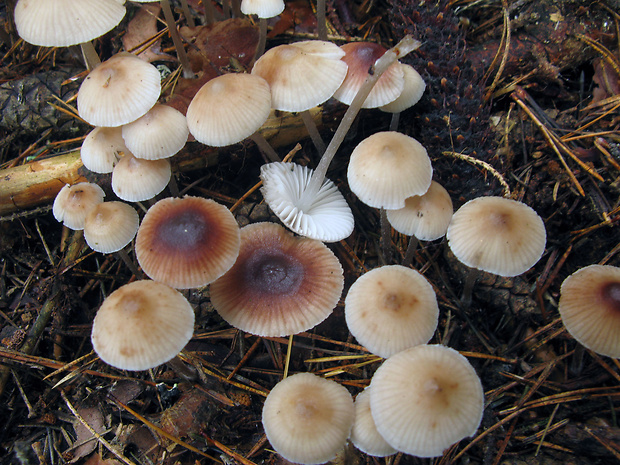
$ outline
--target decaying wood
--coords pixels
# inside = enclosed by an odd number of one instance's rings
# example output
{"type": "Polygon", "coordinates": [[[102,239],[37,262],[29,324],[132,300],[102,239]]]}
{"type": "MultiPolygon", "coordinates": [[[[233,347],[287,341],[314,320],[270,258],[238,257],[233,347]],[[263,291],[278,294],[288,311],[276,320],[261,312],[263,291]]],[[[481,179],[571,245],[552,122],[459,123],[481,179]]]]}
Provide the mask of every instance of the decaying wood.
{"type": "MultiPolygon", "coordinates": [[[[71,152],[0,171],[0,215],[5,215],[40,205],[51,201],[65,184],[72,184],[86,180],[79,170],[83,168],[79,149],[71,152]]],[[[272,145],[276,150],[308,136],[305,126],[299,116],[280,112],[272,112],[268,120],[259,131],[272,145]]],[[[173,164],[178,171],[183,172],[203,168],[217,164],[220,153],[226,152],[227,148],[220,149],[211,147],[204,147],[204,150],[191,150],[186,148],[172,158],[173,164]]],[[[320,107],[310,111],[318,126],[322,127],[323,112],[320,107]]]]}

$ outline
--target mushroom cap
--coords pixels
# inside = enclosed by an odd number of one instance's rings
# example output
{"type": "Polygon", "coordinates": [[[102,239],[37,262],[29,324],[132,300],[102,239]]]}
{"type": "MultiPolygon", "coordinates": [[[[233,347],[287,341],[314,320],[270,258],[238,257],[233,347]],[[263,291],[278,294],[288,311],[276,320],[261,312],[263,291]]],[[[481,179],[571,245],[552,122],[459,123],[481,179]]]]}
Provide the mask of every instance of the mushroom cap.
{"type": "Polygon", "coordinates": [[[402,93],[393,101],[385,105],[379,107],[381,111],[392,113],[399,113],[409,108],[417,103],[421,98],[426,88],[426,84],[420,74],[410,65],[399,63],[403,71],[404,81],[404,85],[402,93]]]}
{"type": "Polygon", "coordinates": [[[467,359],[451,348],[439,345],[419,345],[394,355],[385,361],[376,371],[371,381],[370,401],[372,414],[379,434],[392,446],[402,452],[420,457],[434,457],[442,455],[444,450],[464,438],[474,435],[482,419],[484,395],[480,379],[467,359]]]}
{"type": "Polygon", "coordinates": [[[537,263],[544,251],[546,243],[546,231],[543,221],[533,209],[522,202],[500,197],[489,196],[476,198],[464,204],[454,213],[446,234],[450,248],[459,261],[470,267],[507,277],[520,275],[537,263]]]}
{"type": "Polygon", "coordinates": [[[335,242],[346,238],[353,232],[354,224],[353,215],[343,196],[332,181],[325,179],[316,198],[309,207],[301,209],[298,205],[301,196],[310,181],[313,171],[307,167],[292,163],[276,162],[262,165],[260,176],[263,182],[262,193],[266,202],[270,208],[287,227],[298,234],[325,242],[335,242]]]}
{"type": "Polygon", "coordinates": [[[285,9],[285,5],[283,0],[241,0],[240,8],[242,13],[246,15],[256,14],[258,18],[271,18],[280,14],[285,9]]]}
{"type": "Polygon", "coordinates": [[[405,199],[415,195],[421,195],[427,192],[431,183],[433,170],[426,150],[418,141],[411,137],[398,132],[386,131],[371,135],[358,144],[352,152],[347,173],[348,182],[352,192],[363,202],[371,207],[395,210],[405,207],[405,199]]]}
{"type": "Polygon", "coordinates": [[[90,210],[103,201],[105,194],[102,188],[95,183],[81,182],[71,186],[67,184],[61,189],[55,198],[52,210],[56,220],[63,223],[67,228],[75,230],[83,230],[85,219],[90,210]]]}
{"type": "MultiPolygon", "coordinates": [[[[368,69],[388,50],[379,44],[368,42],[350,42],[339,47],[346,53],[342,59],[348,66],[348,71],[346,77],[339,88],[335,92],[333,97],[346,105],[350,105],[368,76],[368,69]]],[[[370,93],[364,102],[361,108],[376,108],[387,104],[398,98],[404,90],[404,72],[400,62],[396,62],[387,68],[373,87],[370,93]]]]}
{"type": "Polygon", "coordinates": [[[317,464],[326,462],[334,458],[344,447],[354,422],[354,411],[353,400],[347,389],[334,381],[322,378],[310,373],[298,373],[279,382],[271,391],[265,401],[262,414],[262,422],[267,438],[275,450],[285,459],[295,463],[308,464],[317,464]]]}
{"type": "Polygon", "coordinates": [[[389,445],[377,430],[374,420],[371,413],[370,402],[370,386],[357,395],[354,402],[355,410],[355,418],[353,427],[351,433],[350,439],[356,448],[369,455],[377,457],[385,457],[397,453],[396,449],[389,445]]]}
{"type": "Polygon", "coordinates": [[[80,156],[83,164],[87,169],[96,173],[111,173],[114,167],[119,160],[121,156],[119,152],[127,153],[128,150],[122,137],[120,127],[109,128],[105,127],[97,127],[87,135],[83,142],[80,152],[80,156]]]}
{"type": "Polygon", "coordinates": [[[160,96],[161,86],[159,71],[151,64],[133,55],[126,53],[120,53],[103,62],[90,72],[81,85],[78,94],[77,104],[79,115],[91,125],[110,127],[120,126],[134,121],[142,116],[154,106],[160,96]]]}
{"type": "Polygon", "coordinates": [[[439,183],[432,181],[428,191],[420,196],[413,196],[406,199],[404,208],[397,210],[387,210],[387,218],[393,228],[402,234],[415,237],[420,240],[429,241],[436,240],[445,235],[453,214],[453,205],[449,193],[439,183]]]}
{"type": "Polygon", "coordinates": [[[353,336],[372,353],[386,358],[412,346],[428,343],[437,328],[439,310],[434,290],[425,277],[415,270],[399,265],[390,265],[376,268],[359,277],[350,288],[345,300],[345,316],[348,328],[353,336]]]}
{"type": "Polygon", "coordinates": [[[272,108],[283,111],[298,112],[307,110],[323,103],[330,98],[342,83],[347,73],[347,64],[340,59],[345,53],[338,46],[330,42],[311,40],[276,46],[269,50],[257,60],[252,69],[252,74],[261,76],[269,83],[272,99],[272,108]]]}
{"type": "Polygon", "coordinates": [[[231,268],[239,254],[240,240],[239,228],[234,217],[226,207],[212,200],[196,197],[187,196],[182,198],[165,198],[154,204],[145,215],[138,230],[135,246],[136,257],[145,274],[151,278],[179,289],[203,287],[218,278],[231,268]]]}
{"type": "Polygon", "coordinates": [[[171,157],[182,149],[187,141],[189,132],[185,116],[173,107],[161,104],[155,104],[146,114],[134,121],[122,126],[122,137],[127,147],[135,157],[144,159],[153,160],[171,157]]]}
{"type": "Polygon", "coordinates": [[[271,92],[268,84],[262,77],[253,74],[231,73],[213,78],[201,87],[192,100],[187,111],[187,123],[192,134],[198,141],[204,144],[218,147],[230,145],[241,141],[255,133],[266,122],[271,110],[271,92]]]}
{"type": "Polygon", "coordinates": [[[84,237],[88,245],[94,250],[101,253],[112,253],[122,249],[132,241],[136,234],[139,224],[139,216],[135,209],[131,206],[123,202],[112,201],[99,203],[90,211],[85,220],[84,229],[84,237]]]}
{"type": "Polygon", "coordinates": [[[565,279],[561,287],[561,293],[558,308],[563,322],[569,333],[580,343],[587,348],[599,354],[615,358],[620,358],[620,268],[608,265],[591,265],[580,269],[565,279]]]}
{"type": "Polygon", "coordinates": [[[164,284],[142,279],[122,286],[107,297],[96,314],[93,324],[91,338],[94,350],[104,362],[119,369],[132,370],[145,370],[153,368],[174,358],[190,340],[193,334],[194,314],[192,307],[184,296],[177,291],[164,284]]]}
{"type": "Polygon", "coordinates": [[[23,40],[34,45],[49,47],[61,47],[79,44],[90,41],[106,33],[118,25],[125,15],[126,10],[124,5],[116,0],[19,0],[15,6],[14,13],[15,24],[19,35],[23,40]]]}
{"type": "Polygon", "coordinates": [[[210,293],[213,306],[229,324],[252,334],[270,337],[286,336],[308,330],[326,319],[337,305],[344,286],[343,270],[337,258],[322,242],[307,238],[295,237],[278,224],[265,222],[253,224],[241,228],[241,244],[237,260],[229,271],[210,285],[210,293]]]}
{"type": "Polygon", "coordinates": [[[134,157],[131,153],[127,152],[120,160],[113,169],[111,182],[114,193],[123,200],[132,202],[148,200],[154,197],[165,189],[170,180],[171,174],[171,166],[168,159],[148,160],[134,157]]]}

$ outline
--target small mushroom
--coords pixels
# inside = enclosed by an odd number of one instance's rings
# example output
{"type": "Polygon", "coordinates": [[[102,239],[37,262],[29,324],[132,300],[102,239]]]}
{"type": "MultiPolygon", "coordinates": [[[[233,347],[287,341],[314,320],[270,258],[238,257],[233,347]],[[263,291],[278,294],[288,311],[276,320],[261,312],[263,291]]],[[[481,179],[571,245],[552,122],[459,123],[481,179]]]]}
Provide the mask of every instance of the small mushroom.
{"type": "Polygon", "coordinates": [[[374,420],[371,413],[370,400],[370,386],[357,395],[354,402],[355,410],[355,419],[350,439],[356,448],[369,455],[377,457],[386,457],[397,453],[398,451],[387,443],[377,430],[374,420]]]}
{"type": "Polygon", "coordinates": [[[83,230],[86,217],[95,206],[103,201],[105,194],[102,188],[98,185],[94,183],[82,182],[71,186],[67,184],[61,189],[55,198],[52,209],[53,214],[56,220],[63,223],[67,228],[75,230],[83,230]]]}

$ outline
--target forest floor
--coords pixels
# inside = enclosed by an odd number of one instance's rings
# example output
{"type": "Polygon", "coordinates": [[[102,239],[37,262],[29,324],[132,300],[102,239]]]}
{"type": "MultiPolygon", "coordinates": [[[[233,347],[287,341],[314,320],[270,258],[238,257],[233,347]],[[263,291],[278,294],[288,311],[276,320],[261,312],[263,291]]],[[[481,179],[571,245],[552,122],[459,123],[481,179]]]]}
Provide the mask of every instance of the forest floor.
{"type": "MultiPolygon", "coordinates": [[[[464,354],[476,368],[485,390],[485,413],[477,434],[454,445],[439,459],[421,459],[401,454],[385,459],[371,458],[350,446],[338,464],[620,464],[620,434],[616,408],[620,406],[620,362],[583,349],[564,329],[557,308],[561,283],[577,269],[595,263],[620,266],[620,6],[617,0],[590,2],[567,0],[402,0],[387,1],[330,0],[328,4],[331,36],[336,43],[364,39],[390,46],[409,33],[423,45],[402,61],[413,65],[426,81],[427,89],[420,103],[401,115],[400,130],[418,139],[429,151],[436,179],[448,189],[456,209],[478,195],[503,195],[528,203],[543,218],[547,231],[547,249],[538,264],[516,279],[484,274],[477,283],[470,307],[464,312],[459,303],[466,271],[452,256],[444,239],[421,245],[413,263],[435,287],[440,308],[439,327],[431,342],[448,345],[464,354]]],[[[67,165],[90,128],[75,116],[75,93],[85,73],[74,49],[41,49],[19,41],[11,19],[12,0],[0,6],[0,109],[0,464],[122,463],[159,464],[226,463],[284,463],[270,448],[260,422],[264,397],[282,376],[289,339],[261,338],[232,329],[211,307],[208,288],[185,292],[196,311],[195,335],[182,354],[186,372],[168,364],[146,372],[123,372],[101,362],[91,348],[90,333],[93,317],[106,296],[135,277],[115,255],[103,256],[88,249],[80,233],[67,232],[52,216],[51,201],[63,183],[86,179],[100,183],[112,200],[109,179],[67,165]],[[9,194],[8,172],[29,165],[35,171],[63,172],[42,185],[33,177],[9,194]]],[[[345,294],[330,318],[312,330],[293,337],[290,372],[312,371],[340,382],[355,395],[363,389],[380,363],[353,339],[344,325],[343,300],[349,286],[362,274],[380,264],[378,212],[362,204],[348,189],[345,170],[350,153],[362,139],[389,126],[390,116],[377,110],[364,110],[347,137],[329,173],[353,209],[356,223],[352,236],[329,246],[341,261],[345,274],[345,294]]],[[[191,141],[172,161],[181,192],[211,198],[230,207],[241,225],[271,218],[259,192],[253,191],[263,159],[251,142],[216,151],[191,141]]],[[[195,82],[179,79],[168,34],[154,41],[146,59],[171,68],[162,99],[183,110],[201,83],[219,73],[246,69],[256,44],[256,26],[238,18],[188,32],[191,63],[202,70],[195,82]]],[[[132,4],[120,26],[94,43],[104,59],[147,39],[164,28],[153,20],[138,24],[139,4],[132,4]]],[[[311,6],[303,0],[294,0],[272,27],[267,46],[313,37],[316,24],[311,6]]],[[[268,136],[281,155],[302,144],[293,161],[315,167],[318,156],[298,122],[275,127],[268,136]]],[[[326,140],[334,133],[345,106],[329,101],[320,111],[320,130],[326,140]]],[[[409,239],[392,232],[393,264],[403,257],[409,239]]],[[[200,25],[202,2],[189,1],[200,25]]]]}

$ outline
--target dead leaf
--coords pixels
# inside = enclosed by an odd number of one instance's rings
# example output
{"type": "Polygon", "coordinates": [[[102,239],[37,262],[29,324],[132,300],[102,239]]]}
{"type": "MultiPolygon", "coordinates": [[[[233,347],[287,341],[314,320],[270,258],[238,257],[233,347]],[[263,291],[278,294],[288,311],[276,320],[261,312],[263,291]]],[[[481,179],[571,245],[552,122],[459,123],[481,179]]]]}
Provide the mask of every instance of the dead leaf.
{"type": "MultiPolygon", "coordinates": [[[[92,453],[95,449],[97,445],[97,440],[90,430],[77,418],[74,418],[73,425],[76,436],[75,444],[81,444],[74,451],[74,455],[70,463],[74,463],[80,459],[92,453]]],[[[104,416],[98,407],[79,407],[77,410],[79,414],[92,429],[99,434],[103,434],[106,429],[104,416]]]]}
{"type": "MultiPolygon", "coordinates": [[[[125,50],[130,51],[143,48],[143,44],[149,41],[158,34],[157,23],[157,17],[159,16],[161,9],[159,2],[156,3],[146,3],[141,6],[127,26],[127,32],[122,38],[123,45],[125,50]]],[[[170,61],[177,62],[176,58],[161,51],[161,39],[157,39],[153,44],[138,55],[142,59],[149,62],[158,61],[170,61]]]]}

